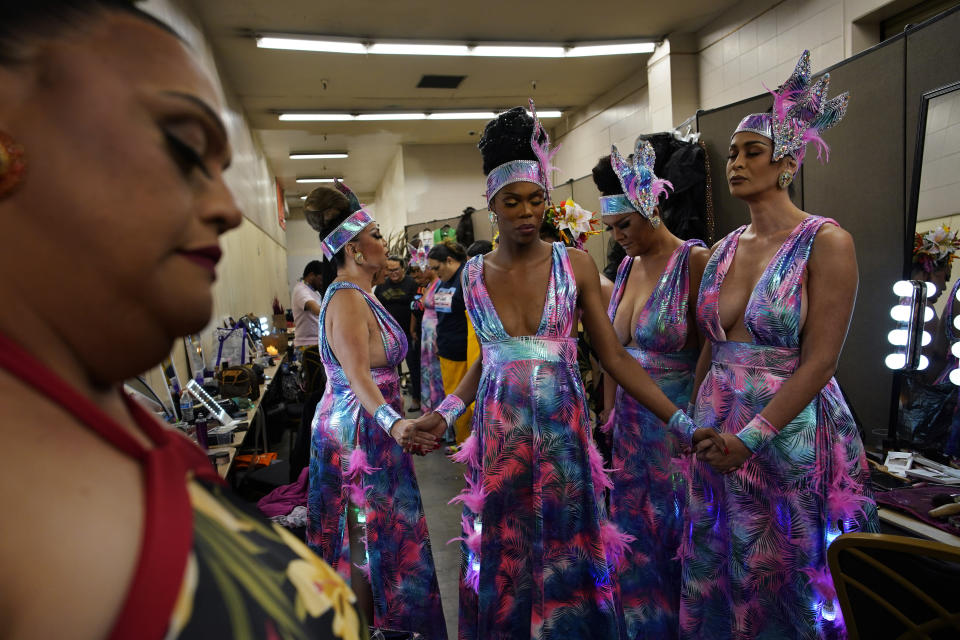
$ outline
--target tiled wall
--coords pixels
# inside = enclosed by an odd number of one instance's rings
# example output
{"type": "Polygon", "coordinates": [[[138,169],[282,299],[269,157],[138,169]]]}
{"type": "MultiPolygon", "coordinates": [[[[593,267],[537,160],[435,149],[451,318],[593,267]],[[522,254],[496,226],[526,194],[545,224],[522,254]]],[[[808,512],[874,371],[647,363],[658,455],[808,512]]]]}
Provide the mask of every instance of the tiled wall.
{"type": "Polygon", "coordinates": [[[743,10],[730,12],[716,20],[698,33],[700,50],[699,75],[701,108],[708,109],[718,107],[762,93],[765,85],[773,89],[790,75],[803,49],[810,49],[814,71],[824,69],[844,59],[844,42],[845,24],[843,0],[785,0],[777,3],[745,3],[746,15],[743,10]]]}
{"type": "Polygon", "coordinates": [[[649,131],[651,121],[645,68],[597,99],[586,108],[563,118],[561,123],[553,129],[553,142],[562,144],[553,164],[559,169],[554,176],[554,183],[558,184],[590,174],[593,167],[601,156],[609,154],[611,144],[616,144],[620,150],[632,150],[633,141],[641,133],[649,131]]]}

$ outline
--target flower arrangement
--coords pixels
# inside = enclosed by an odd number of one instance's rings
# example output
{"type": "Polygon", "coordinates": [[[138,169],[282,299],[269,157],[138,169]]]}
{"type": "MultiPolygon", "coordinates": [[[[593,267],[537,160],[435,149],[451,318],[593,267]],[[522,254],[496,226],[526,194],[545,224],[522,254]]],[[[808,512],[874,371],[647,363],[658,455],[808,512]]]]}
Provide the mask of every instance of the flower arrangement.
{"type": "Polygon", "coordinates": [[[935,269],[947,267],[957,256],[957,252],[960,248],[960,238],[958,232],[951,232],[950,227],[945,224],[924,234],[916,233],[913,251],[913,263],[928,273],[932,273],[935,269]]]}
{"type": "Polygon", "coordinates": [[[582,250],[587,236],[600,233],[600,223],[593,213],[584,209],[572,200],[564,200],[558,204],[553,204],[546,209],[544,222],[556,229],[561,239],[567,244],[582,250]]]}

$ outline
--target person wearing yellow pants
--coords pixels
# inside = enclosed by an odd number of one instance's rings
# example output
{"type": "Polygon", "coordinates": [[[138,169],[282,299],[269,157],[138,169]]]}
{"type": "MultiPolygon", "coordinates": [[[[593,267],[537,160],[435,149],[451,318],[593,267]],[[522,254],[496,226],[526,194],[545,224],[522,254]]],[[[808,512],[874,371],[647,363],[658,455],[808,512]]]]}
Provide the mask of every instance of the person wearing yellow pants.
{"type": "MultiPolygon", "coordinates": [[[[434,295],[435,308],[438,317],[437,330],[437,350],[445,392],[449,393],[456,388],[466,373],[470,362],[467,357],[469,324],[466,315],[460,275],[467,256],[464,248],[455,242],[448,240],[433,247],[428,254],[428,268],[436,272],[441,281],[434,295]]],[[[469,436],[473,412],[469,408],[456,422],[452,433],[447,433],[447,440],[459,444],[469,436]]]]}

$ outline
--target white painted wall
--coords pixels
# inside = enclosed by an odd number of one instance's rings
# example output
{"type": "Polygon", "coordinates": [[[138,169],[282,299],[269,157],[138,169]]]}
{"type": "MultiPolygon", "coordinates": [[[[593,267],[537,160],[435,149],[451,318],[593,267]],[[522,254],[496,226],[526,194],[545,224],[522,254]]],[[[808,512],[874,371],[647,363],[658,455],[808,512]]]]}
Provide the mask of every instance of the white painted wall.
{"type": "Polygon", "coordinates": [[[403,147],[397,147],[393,157],[390,162],[376,194],[374,213],[383,234],[388,237],[394,234],[402,233],[408,221],[408,208],[405,179],[405,156],[403,147]]]}
{"type": "Polygon", "coordinates": [[[459,216],[465,207],[470,206],[480,210],[486,206],[484,195],[485,187],[485,178],[483,174],[481,154],[474,144],[449,144],[445,145],[403,145],[403,169],[407,216],[406,225],[459,216]]]}

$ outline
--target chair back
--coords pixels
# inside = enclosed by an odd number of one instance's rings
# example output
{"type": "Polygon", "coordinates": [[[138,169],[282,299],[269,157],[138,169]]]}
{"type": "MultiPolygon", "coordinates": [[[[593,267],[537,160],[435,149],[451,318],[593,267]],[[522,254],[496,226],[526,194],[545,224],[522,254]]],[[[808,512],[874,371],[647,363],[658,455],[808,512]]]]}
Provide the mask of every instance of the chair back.
{"type": "Polygon", "coordinates": [[[881,638],[900,639],[932,639],[960,638],[960,548],[936,542],[884,534],[852,533],[839,536],[828,548],[828,562],[850,640],[881,638]]]}

